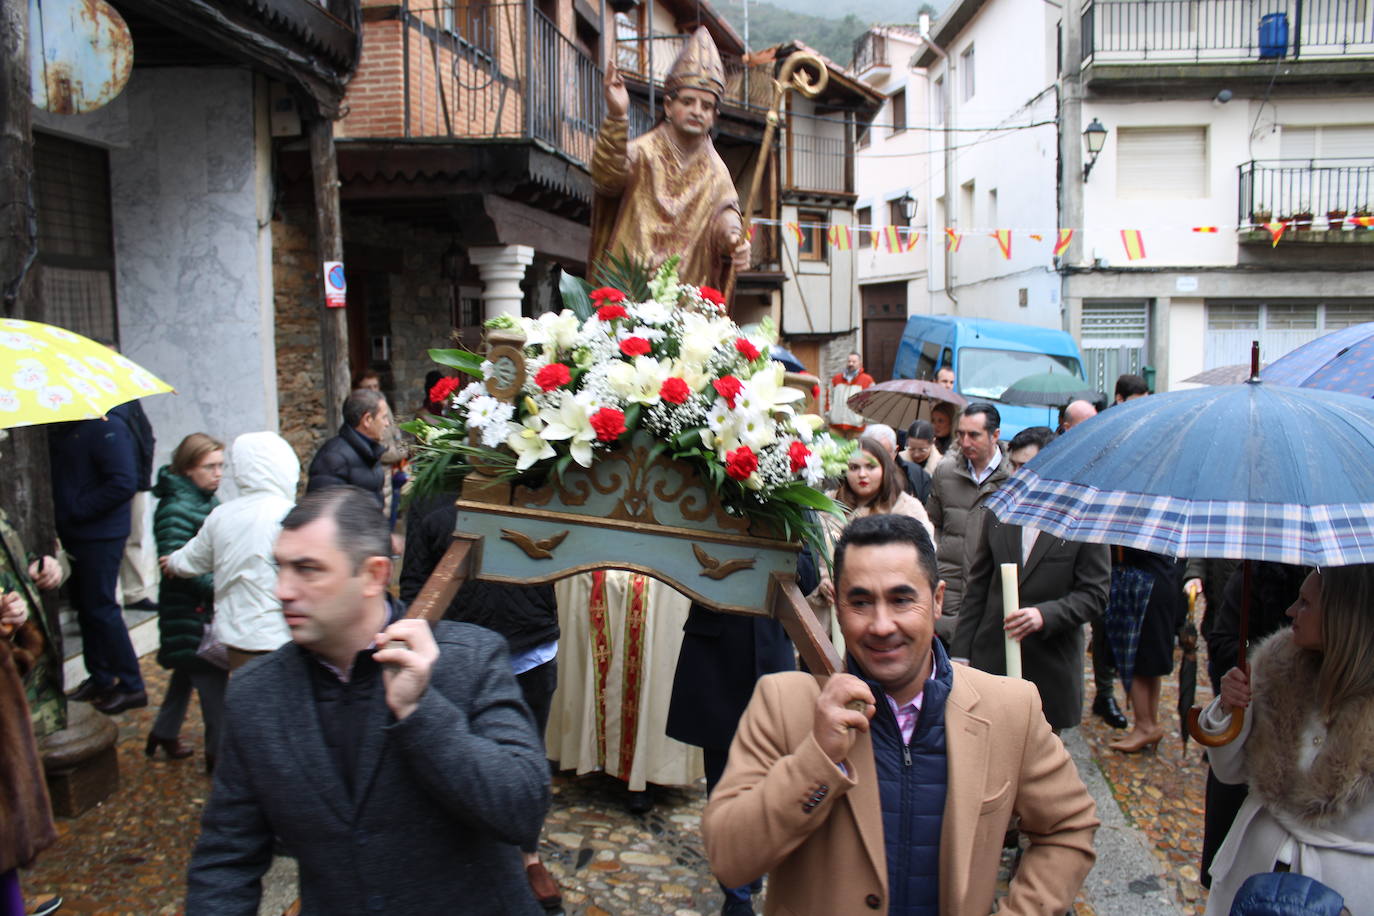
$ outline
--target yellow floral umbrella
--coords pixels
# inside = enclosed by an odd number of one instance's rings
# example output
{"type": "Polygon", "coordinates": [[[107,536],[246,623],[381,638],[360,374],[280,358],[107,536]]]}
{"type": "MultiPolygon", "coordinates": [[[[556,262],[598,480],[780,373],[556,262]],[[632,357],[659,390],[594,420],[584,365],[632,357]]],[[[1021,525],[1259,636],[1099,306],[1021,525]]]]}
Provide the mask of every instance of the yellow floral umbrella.
{"type": "Polygon", "coordinates": [[[0,429],[102,417],[113,406],[146,396],[175,390],[121,354],[61,327],[16,319],[0,319],[0,429]]]}

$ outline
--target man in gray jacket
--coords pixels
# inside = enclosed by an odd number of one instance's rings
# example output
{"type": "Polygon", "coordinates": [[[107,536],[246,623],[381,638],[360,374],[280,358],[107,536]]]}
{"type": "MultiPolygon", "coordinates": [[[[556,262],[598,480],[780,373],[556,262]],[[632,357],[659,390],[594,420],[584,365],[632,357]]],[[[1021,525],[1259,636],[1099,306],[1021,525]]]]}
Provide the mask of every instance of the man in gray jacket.
{"type": "Polygon", "coordinates": [[[513,675],[501,636],[467,624],[404,619],[385,591],[392,575],[388,526],[370,494],[353,486],[310,493],[284,520],[274,556],[279,567],[277,591],[293,642],[239,670],[230,683],[219,762],[188,877],[187,916],[255,916],[276,836],[299,860],[302,916],[350,913],[465,914],[541,914],[524,875],[519,846],[538,834],[549,802],[549,777],[541,745],[513,675]]]}
{"type": "Polygon", "coordinates": [[[967,407],[958,420],[957,445],[935,471],[926,509],[936,533],[939,574],[946,586],[942,615],[936,622],[936,633],[948,646],[954,637],[973,541],[981,530],[981,520],[974,516],[986,497],[997,490],[1011,473],[999,442],[1000,414],[992,403],[976,402],[967,407]]]}

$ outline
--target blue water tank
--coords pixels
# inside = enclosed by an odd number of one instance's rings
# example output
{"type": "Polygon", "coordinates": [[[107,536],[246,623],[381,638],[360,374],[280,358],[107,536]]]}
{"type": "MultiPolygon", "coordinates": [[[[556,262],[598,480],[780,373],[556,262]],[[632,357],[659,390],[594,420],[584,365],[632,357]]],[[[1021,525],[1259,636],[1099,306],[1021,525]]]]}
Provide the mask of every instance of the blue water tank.
{"type": "Polygon", "coordinates": [[[1259,59],[1282,58],[1286,56],[1289,34],[1289,24],[1287,14],[1282,11],[1261,16],[1259,27],[1259,59]]]}

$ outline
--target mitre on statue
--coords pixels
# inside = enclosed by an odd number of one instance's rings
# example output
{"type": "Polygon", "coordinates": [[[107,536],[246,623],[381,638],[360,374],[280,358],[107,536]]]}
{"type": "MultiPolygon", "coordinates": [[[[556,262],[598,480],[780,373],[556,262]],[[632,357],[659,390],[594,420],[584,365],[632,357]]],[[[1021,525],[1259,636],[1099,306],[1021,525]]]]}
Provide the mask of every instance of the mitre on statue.
{"type": "Polygon", "coordinates": [[[665,80],[665,92],[670,93],[683,88],[695,89],[713,93],[719,99],[723,96],[725,85],[723,64],[719,53],[706,27],[701,25],[690,37],[674,62],[665,80]]]}

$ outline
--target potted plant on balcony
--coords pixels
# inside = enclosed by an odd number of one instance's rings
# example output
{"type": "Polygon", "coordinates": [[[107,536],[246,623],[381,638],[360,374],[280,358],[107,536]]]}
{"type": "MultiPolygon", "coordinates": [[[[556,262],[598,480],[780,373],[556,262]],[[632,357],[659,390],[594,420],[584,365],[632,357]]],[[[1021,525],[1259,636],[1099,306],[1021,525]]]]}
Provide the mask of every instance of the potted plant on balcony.
{"type": "Polygon", "coordinates": [[[1309,204],[1305,200],[1298,205],[1299,209],[1290,216],[1282,219],[1283,221],[1288,222],[1294,230],[1310,230],[1313,222],[1313,213],[1309,204]]]}
{"type": "Polygon", "coordinates": [[[1347,209],[1339,208],[1327,210],[1327,215],[1328,230],[1333,231],[1338,231],[1342,229],[1347,213],[1347,209]]]}
{"type": "Polygon", "coordinates": [[[1272,211],[1269,205],[1262,202],[1254,206],[1250,216],[1250,221],[1253,227],[1261,227],[1272,221],[1272,211]]]}
{"type": "Polygon", "coordinates": [[[1368,203],[1362,203],[1356,206],[1349,215],[1352,220],[1356,219],[1367,218],[1374,216],[1370,209],[1368,203]]]}

